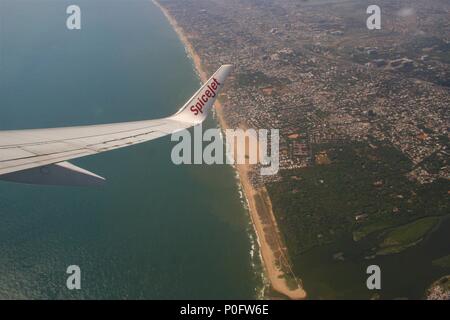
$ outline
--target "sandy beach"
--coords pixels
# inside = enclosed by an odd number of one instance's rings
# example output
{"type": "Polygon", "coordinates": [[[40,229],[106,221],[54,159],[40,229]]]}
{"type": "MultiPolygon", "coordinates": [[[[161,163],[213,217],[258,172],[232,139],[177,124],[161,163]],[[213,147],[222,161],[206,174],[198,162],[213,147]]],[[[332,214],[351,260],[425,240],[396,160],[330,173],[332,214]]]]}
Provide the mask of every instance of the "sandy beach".
{"type": "MultiPolygon", "coordinates": [[[[254,188],[249,180],[250,165],[237,165],[236,169],[238,173],[241,185],[248,203],[250,216],[257,236],[264,268],[266,276],[273,290],[287,298],[297,300],[306,298],[306,293],[302,287],[301,281],[297,279],[291,269],[291,266],[281,237],[278,228],[269,197],[265,188],[254,188]]],[[[193,61],[196,69],[202,81],[207,81],[208,75],[204,69],[200,57],[195,51],[187,36],[176,21],[164,7],[159,4],[157,0],[152,0],[153,3],[160,8],[180,38],[193,61]]],[[[223,114],[223,107],[220,102],[216,102],[215,107],[218,121],[222,129],[229,128],[223,114]]]]}

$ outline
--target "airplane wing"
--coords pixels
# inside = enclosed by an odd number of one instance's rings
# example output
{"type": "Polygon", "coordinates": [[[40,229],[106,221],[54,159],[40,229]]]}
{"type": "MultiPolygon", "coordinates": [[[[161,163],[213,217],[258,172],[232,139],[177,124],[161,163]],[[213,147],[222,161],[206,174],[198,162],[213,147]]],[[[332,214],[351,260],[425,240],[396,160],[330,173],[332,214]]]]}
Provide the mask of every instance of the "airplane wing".
{"type": "Polygon", "coordinates": [[[98,125],[44,129],[0,131],[0,180],[33,184],[66,185],[75,185],[80,186],[101,184],[105,179],[95,174],[66,162],[73,159],[96,154],[141,143],[180,131],[201,123],[205,120],[219,94],[231,69],[231,65],[223,65],[216,72],[186,103],[178,112],[171,116],[160,119],[98,125]]]}

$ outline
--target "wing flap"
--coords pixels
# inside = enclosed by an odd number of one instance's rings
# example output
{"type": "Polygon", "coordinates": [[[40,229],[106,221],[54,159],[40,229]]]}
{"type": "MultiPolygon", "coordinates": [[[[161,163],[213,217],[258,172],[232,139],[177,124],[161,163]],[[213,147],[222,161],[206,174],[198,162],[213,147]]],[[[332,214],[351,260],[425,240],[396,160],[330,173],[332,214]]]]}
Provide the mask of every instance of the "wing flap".
{"type": "Polygon", "coordinates": [[[52,164],[40,167],[37,167],[8,174],[0,176],[0,179],[6,181],[30,184],[32,184],[66,186],[95,186],[103,184],[106,180],[100,176],[67,162],[62,162],[60,163],[52,164]]]}
{"type": "Polygon", "coordinates": [[[80,149],[80,146],[78,146],[65,142],[56,142],[54,143],[50,143],[34,145],[25,146],[21,147],[22,150],[31,154],[39,156],[42,155],[48,155],[55,154],[63,152],[75,151],[80,149]]]}
{"type": "MultiPolygon", "coordinates": [[[[12,160],[25,158],[34,156],[34,154],[17,147],[11,147],[9,148],[0,148],[0,162],[2,162],[12,160]]],[[[1,164],[0,167],[1,169],[1,164]]]]}

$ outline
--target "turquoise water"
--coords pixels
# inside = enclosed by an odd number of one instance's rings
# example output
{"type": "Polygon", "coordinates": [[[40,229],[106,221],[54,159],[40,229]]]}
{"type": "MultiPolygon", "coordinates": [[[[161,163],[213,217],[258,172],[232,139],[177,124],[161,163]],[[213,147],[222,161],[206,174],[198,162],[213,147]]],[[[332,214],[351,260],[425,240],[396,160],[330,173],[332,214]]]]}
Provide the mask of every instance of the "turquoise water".
{"type": "MultiPolygon", "coordinates": [[[[75,164],[106,177],[109,183],[103,188],[70,188],[30,186],[0,182],[0,298],[57,298],[170,299],[255,298],[261,281],[250,257],[249,218],[241,203],[232,168],[223,166],[174,166],[170,160],[170,151],[174,144],[166,137],[149,143],[74,161],[75,164]],[[66,267],[73,264],[80,265],[82,273],[81,291],[69,291],[66,287],[66,267]]],[[[0,130],[105,123],[153,118],[167,115],[175,111],[198,87],[199,81],[181,43],[161,12],[149,1],[77,0],[82,12],[82,31],[66,30],[66,9],[73,1],[49,0],[30,1],[2,0],[0,4],[0,130]]],[[[216,126],[211,119],[207,126],[216,126]]]]}

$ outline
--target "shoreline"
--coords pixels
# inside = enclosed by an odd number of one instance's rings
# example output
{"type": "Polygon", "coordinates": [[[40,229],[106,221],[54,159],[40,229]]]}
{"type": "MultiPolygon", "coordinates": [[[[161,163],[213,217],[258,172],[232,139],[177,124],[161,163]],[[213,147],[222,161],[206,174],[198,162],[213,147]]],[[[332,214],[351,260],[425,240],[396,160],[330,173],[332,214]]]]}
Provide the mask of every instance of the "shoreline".
{"type": "MultiPolygon", "coordinates": [[[[257,238],[263,269],[272,289],[278,293],[290,299],[297,300],[305,299],[307,295],[302,286],[301,281],[297,279],[291,269],[284,245],[282,243],[280,235],[269,197],[265,188],[254,188],[249,180],[250,165],[236,165],[235,168],[238,175],[244,196],[248,205],[248,211],[257,238]],[[295,281],[296,287],[295,289],[290,288],[286,277],[289,272],[291,279],[295,281]],[[265,211],[266,217],[270,220],[270,224],[264,223],[261,211],[265,211]],[[282,263],[284,268],[289,268],[288,273],[279,266],[280,262],[282,263]],[[269,243],[269,241],[273,243],[275,239],[275,250],[269,243]],[[267,229],[271,229],[272,234],[268,234],[267,229]],[[268,236],[272,236],[272,239],[268,239],[268,236]],[[258,204],[261,209],[258,211],[258,204]]],[[[156,0],[151,0],[163,13],[184,45],[188,55],[190,56],[194,64],[196,70],[202,82],[207,81],[208,76],[204,69],[200,56],[195,51],[183,30],[178,24],[165,7],[164,7],[156,0]]],[[[219,100],[215,104],[215,109],[220,128],[224,130],[229,128],[223,114],[223,107],[219,100]]]]}

